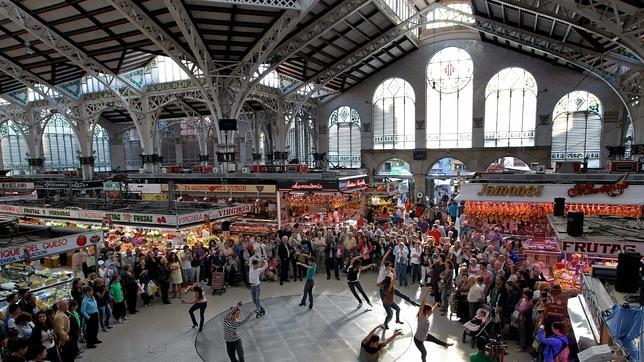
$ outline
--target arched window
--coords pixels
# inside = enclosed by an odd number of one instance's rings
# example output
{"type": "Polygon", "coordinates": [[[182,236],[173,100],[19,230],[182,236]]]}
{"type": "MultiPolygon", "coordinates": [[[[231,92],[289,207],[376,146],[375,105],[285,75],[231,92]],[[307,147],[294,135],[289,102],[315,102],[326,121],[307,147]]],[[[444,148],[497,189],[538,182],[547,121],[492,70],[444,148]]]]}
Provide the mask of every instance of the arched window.
{"type": "Polygon", "coordinates": [[[361,126],[359,114],[356,110],[346,106],[341,106],[332,112],[329,121],[329,128],[328,137],[329,143],[328,156],[331,167],[359,168],[361,165],[361,126]]]}
{"type": "Polygon", "coordinates": [[[427,119],[426,134],[427,148],[470,148],[472,144],[472,107],[473,87],[472,83],[473,71],[473,63],[468,53],[460,48],[448,47],[435,54],[430,61],[427,68],[427,119]]]}
{"type": "Polygon", "coordinates": [[[493,76],[488,83],[486,89],[485,116],[485,147],[534,146],[534,139],[537,91],[536,81],[530,73],[521,68],[511,67],[502,70],[493,76]]]}
{"type": "Polygon", "coordinates": [[[109,136],[106,130],[100,125],[96,125],[94,132],[93,139],[93,149],[95,160],[94,171],[111,171],[111,161],[109,143],[109,136]]]}
{"type": "Polygon", "coordinates": [[[0,125],[0,137],[3,168],[6,170],[11,170],[11,174],[17,175],[29,172],[28,158],[27,153],[29,152],[26,140],[16,124],[11,121],[6,121],[0,125]]]}
{"type": "Polygon", "coordinates": [[[313,140],[312,127],[314,127],[311,119],[303,119],[298,116],[295,121],[291,122],[287,136],[287,143],[288,159],[291,160],[296,159],[302,164],[313,165],[313,153],[315,153],[315,145],[313,140]]]}
{"type": "Polygon", "coordinates": [[[426,15],[428,23],[426,26],[427,29],[434,29],[457,26],[452,22],[470,23],[474,23],[474,18],[471,16],[461,14],[461,13],[472,14],[472,8],[470,4],[464,3],[453,3],[445,5],[447,7],[440,7],[433,10],[426,15]],[[460,14],[450,10],[452,9],[460,12],[460,14]]]}
{"type": "Polygon", "coordinates": [[[141,158],[142,151],[140,141],[140,137],[137,128],[132,128],[124,132],[123,139],[124,151],[124,155],[126,166],[126,170],[130,171],[139,169],[143,166],[141,158]]]}
{"type": "Polygon", "coordinates": [[[584,91],[574,91],[561,98],[554,108],[553,117],[551,157],[553,168],[556,161],[567,160],[575,160],[582,161],[587,158],[589,168],[599,168],[603,111],[602,106],[598,98],[591,93],[584,91]]]}
{"type": "Polygon", "coordinates": [[[624,139],[624,146],[625,148],[624,159],[632,159],[632,155],[633,135],[633,125],[631,121],[627,129],[626,135],[624,139]]]}
{"type": "Polygon", "coordinates": [[[384,162],[380,167],[377,172],[377,176],[412,176],[411,165],[404,161],[396,158],[392,158],[384,162]]]}
{"type": "Polygon", "coordinates": [[[43,151],[45,159],[45,167],[49,170],[77,170],[80,166],[78,140],[72,128],[61,114],[54,114],[46,126],[43,133],[43,151]]]}
{"type": "Polygon", "coordinates": [[[373,123],[374,149],[415,149],[415,95],[413,89],[409,83],[402,79],[398,78],[391,78],[384,81],[377,87],[372,100],[373,110],[373,123]]]}

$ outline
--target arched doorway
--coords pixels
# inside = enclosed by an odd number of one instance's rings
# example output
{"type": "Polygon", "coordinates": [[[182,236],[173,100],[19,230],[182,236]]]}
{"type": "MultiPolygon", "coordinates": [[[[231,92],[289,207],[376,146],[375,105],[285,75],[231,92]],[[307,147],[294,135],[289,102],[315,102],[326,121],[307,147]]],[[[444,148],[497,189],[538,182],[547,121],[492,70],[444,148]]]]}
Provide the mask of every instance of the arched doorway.
{"type": "Polygon", "coordinates": [[[502,157],[490,163],[486,170],[486,173],[516,173],[527,172],[531,171],[530,167],[527,163],[520,159],[515,157],[510,156],[508,157],[502,157]]]}
{"type": "Polygon", "coordinates": [[[388,181],[398,183],[398,190],[401,194],[401,202],[405,202],[408,196],[413,195],[414,189],[414,179],[410,164],[403,160],[397,158],[393,158],[383,162],[378,169],[374,177],[376,181],[388,181]]]}
{"type": "Polygon", "coordinates": [[[467,172],[465,165],[461,160],[450,157],[446,157],[436,161],[429,169],[426,176],[426,193],[425,197],[427,202],[437,204],[446,203],[449,199],[453,197],[458,188],[461,176],[465,176],[467,172]]]}

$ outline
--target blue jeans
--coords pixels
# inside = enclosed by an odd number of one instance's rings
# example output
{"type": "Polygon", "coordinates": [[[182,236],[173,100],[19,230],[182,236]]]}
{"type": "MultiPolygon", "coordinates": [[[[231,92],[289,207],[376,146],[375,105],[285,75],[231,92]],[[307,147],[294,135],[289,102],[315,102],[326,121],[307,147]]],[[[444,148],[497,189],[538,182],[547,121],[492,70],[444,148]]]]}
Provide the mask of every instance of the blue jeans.
{"type": "Polygon", "coordinates": [[[100,326],[104,331],[108,326],[109,328],[109,322],[112,315],[111,309],[108,303],[107,305],[98,307],[99,313],[99,322],[100,326]]]}
{"type": "Polygon", "coordinates": [[[264,312],[264,308],[261,306],[260,299],[260,290],[261,292],[260,285],[256,286],[251,286],[251,296],[254,304],[255,304],[257,313],[258,312],[264,312]]]}
{"type": "Polygon", "coordinates": [[[398,284],[401,286],[407,286],[407,273],[406,275],[407,269],[407,265],[404,263],[398,263],[398,261],[395,265],[396,271],[396,273],[398,277],[398,284]]]}

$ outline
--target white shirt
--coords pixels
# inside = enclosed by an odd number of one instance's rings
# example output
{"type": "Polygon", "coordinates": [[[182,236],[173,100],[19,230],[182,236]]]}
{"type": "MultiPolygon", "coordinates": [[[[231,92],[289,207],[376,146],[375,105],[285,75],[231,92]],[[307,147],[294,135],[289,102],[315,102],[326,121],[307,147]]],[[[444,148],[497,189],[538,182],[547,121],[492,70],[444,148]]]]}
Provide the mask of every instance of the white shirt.
{"type": "Polygon", "coordinates": [[[379,269],[379,271],[378,276],[376,282],[378,284],[382,282],[387,276],[393,277],[393,273],[389,271],[388,270],[387,272],[383,261],[379,269]]]}
{"type": "Polygon", "coordinates": [[[268,264],[267,262],[264,262],[261,267],[255,268],[251,263],[251,267],[249,269],[249,282],[250,284],[255,286],[260,284],[260,276],[263,271],[267,268],[268,264]]]}
{"type": "Polygon", "coordinates": [[[468,302],[473,303],[483,301],[484,294],[484,290],[483,286],[482,286],[477,283],[472,286],[471,286],[469,291],[467,297],[468,302]]]}
{"type": "Polygon", "coordinates": [[[415,247],[411,247],[410,252],[410,263],[413,264],[420,264],[420,250],[415,247]]]}

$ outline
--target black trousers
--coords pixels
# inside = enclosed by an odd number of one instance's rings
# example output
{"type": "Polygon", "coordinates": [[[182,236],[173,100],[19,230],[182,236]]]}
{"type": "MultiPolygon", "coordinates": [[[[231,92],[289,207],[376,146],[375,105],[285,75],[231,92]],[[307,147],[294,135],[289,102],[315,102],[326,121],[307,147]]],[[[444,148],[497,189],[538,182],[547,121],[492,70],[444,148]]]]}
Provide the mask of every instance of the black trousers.
{"type": "Polygon", "coordinates": [[[336,279],[339,278],[339,268],[338,263],[337,263],[335,258],[327,258],[329,257],[325,258],[325,266],[327,275],[327,279],[330,279],[331,275],[331,271],[333,268],[335,275],[336,279]]]}
{"type": "Polygon", "coordinates": [[[284,281],[288,280],[289,260],[290,259],[280,259],[280,283],[282,283],[284,281]]]}
{"type": "Polygon", "coordinates": [[[356,289],[360,292],[367,303],[371,303],[368,297],[362,287],[359,281],[355,280],[357,281],[349,282],[348,281],[348,285],[350,290],[359,303],[362,303],[361,299],[356,291],[356,289]]]}
{"type": "Polygon", "coordinates": [[[86,340],[88,346],[95,345],[98,340],[97,336],[99,328],[99,313],[97,312],[90,315],[90,318],[86,320],[87,324],[86,325],[86,340]]]}
{"type": "Polygon", "coordinates": [[[226,350],[231,362],[244,362],[244,355],[241,338],[239,340],[231,342],[227,341],[226,342],[226,350]]]}
{"type": "Polygon", "coordinates": [[[194,313],[198,308],[200,315],[199,329],[200,331],[203,329],[204,319],[204,313],[207,306],[207,302],[203,302],[205,303],[196,303],[191,306],[189,310],[189,313],[194,327],[195,325],[196,327],[197,323],[194,314],[194,313]]]}
{"type": "MultiPolygon", "coordinates": [[[[417,340],[414,336],[414,343],[421,353],[421,358],[423,362],[425,362],[427,353],[426,349],[424,345],[424,341],[417,340]]],[[[442,346],[447,347],[448,345],[447,343],[442,341],[430,334],[428,334],[425,341],[427,341],[435,343],[442,346]]]]}
{"type": "Polygon", "coordinates": [[[136,313],[137,295],[137,293],[133,292],[131,292],[126,295],[126,300],[128,311],[131,315],[132,314],[136,313]]]}
{"type": "Polygon", "coordinates": [[[125,302],[123,301],[119,303],[119,302],[114,301],[112,314],[115,319],[120,319],[125,317],[126,315],[126,311],[125,302]]]}
{"type": "Polygon", "coordinates": [[[309,301],[309,308],[313,308],[313,299],[312,292],[314,285],[314,280],[312,279],[307,279],[304,287],[302,300],[300,304],[306,304],[307,295],[308,295],[309,301]]]}
{"type": "Polygon", "coordinates": [[[161,281],[163,282],[159,282],[161,291],[162,298],[162,302],[165,303],[169,303],[169,292],[170,282],[168,281],[161,281]]]}

